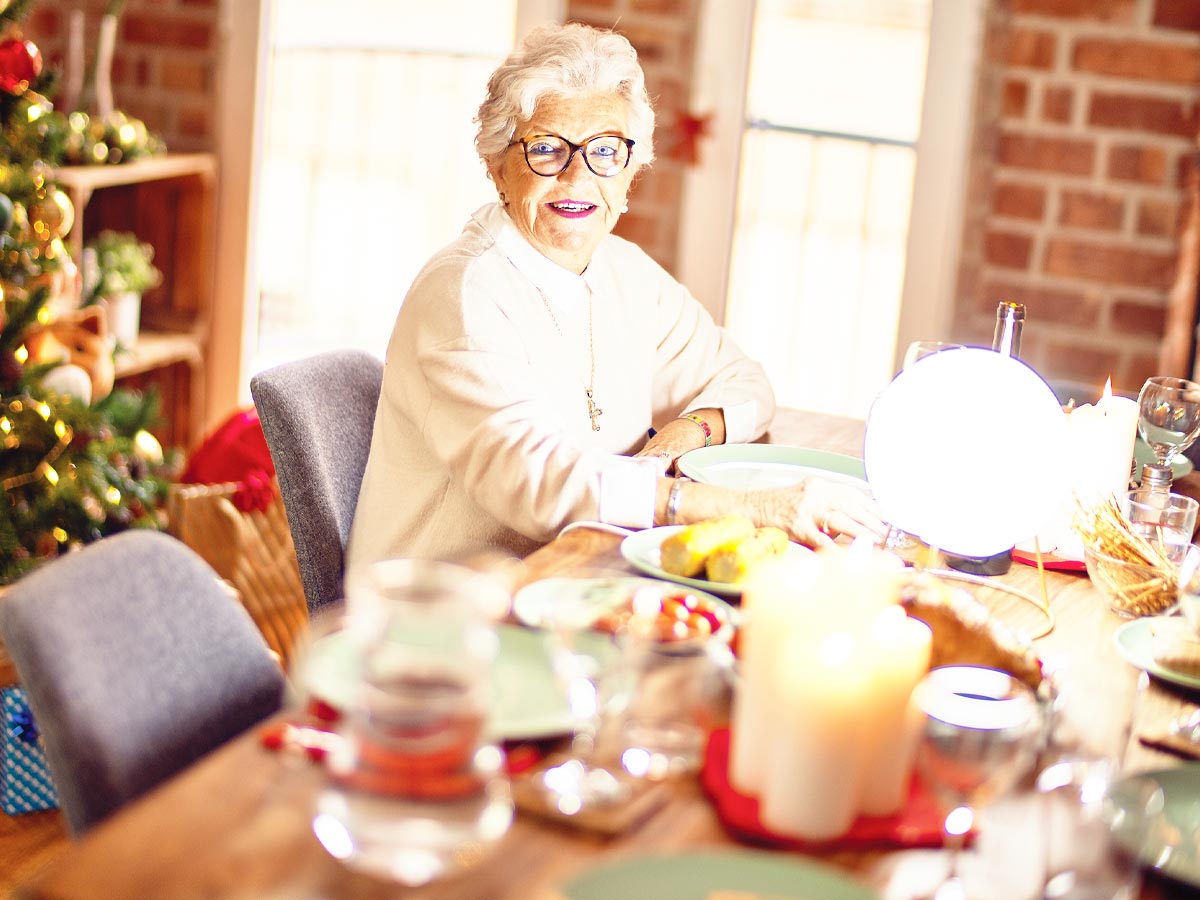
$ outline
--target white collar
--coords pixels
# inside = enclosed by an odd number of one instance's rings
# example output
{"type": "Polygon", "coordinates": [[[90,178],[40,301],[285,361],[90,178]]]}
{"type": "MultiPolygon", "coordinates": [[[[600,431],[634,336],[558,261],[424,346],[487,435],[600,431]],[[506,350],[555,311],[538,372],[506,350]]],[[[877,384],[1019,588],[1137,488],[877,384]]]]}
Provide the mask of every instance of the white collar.
{"type": "Polygon", "coordinates": [[[576,274],[554,262],[533,247],[517,229],[506,210],[498,203],[484,208],[476,216],[477,220],[494,238],[497,245],[515,267],[533,283],[535,287],[550,297],[561,298],[584,296],[589,288],[594,288],[595,256],[583,275],[576,274]]]}

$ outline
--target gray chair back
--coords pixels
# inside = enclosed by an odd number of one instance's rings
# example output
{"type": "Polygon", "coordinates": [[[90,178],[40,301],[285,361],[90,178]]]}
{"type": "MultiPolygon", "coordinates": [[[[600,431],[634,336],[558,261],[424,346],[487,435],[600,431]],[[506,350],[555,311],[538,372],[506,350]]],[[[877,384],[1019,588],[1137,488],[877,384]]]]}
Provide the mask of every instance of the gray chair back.
{"type": "Polygon", "coordinates": [[[70,829],[76,835],[280,708],[285,680],[246,610],[210,567],[186,545],[162,533],[138,529],[111,536],[49,563],[13,584],[0,599],[0,630],[44,741],[47,763],[70,829]]]}
{"type": "Polygon", "coordinates": [[[345,553],[370,448],[376,409],[382,385],[383,363],[371,354],[356,350],[337,350],[281,365],[253,376],[251,390],[279,483],[310,615],[343,597],[345,553]]]}

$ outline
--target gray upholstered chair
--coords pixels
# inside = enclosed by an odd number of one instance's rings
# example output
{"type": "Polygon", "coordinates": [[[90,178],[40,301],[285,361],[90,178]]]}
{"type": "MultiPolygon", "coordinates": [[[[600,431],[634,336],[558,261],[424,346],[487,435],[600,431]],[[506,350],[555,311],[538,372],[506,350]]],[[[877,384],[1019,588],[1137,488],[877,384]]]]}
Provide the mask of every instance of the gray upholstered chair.
{"type": "Polygon", "coordinates": [[[0,630],[45,742],[47,760],[69,827],[76,836],[123,805],[280,708],[285,680],[247,612],[206,563],[186,545],[158,531],[133,530],[104,539],[45,565],[12,585],[0,600],[0,630]]]}
{"type": "Polygon", "coordinates": [[[278,479],[310,614],[342,598],[345,553],[368,456],[383,374],[383,362],[362,350],[337,350],[281,365],[253,376],[251,390],[278,479]]]}

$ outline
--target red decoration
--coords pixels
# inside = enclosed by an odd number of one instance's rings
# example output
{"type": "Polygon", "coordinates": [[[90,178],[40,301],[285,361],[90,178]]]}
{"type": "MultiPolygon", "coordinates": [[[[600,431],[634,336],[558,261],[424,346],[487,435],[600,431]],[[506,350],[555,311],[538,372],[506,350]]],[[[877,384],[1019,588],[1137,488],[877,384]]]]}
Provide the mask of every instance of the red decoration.
{"type": "Polygon", "coordinates": [[[712,117],[711,113],[695,115],[685,111],[678,114],[674,128],[676,139],[668,154],[671,158],[684,162],[689,165],[696,165],[699,161],[699,151],[700,139],[708,135],[712,117]]]}
{"type": "Polygon", "coordinates": [[[40,52],[36,45],[31,41],[13,38],[0,42],[0,90],[17,95],[24,93],[28,89],[29,85],[42,71],[42,60],[40,52]]]}

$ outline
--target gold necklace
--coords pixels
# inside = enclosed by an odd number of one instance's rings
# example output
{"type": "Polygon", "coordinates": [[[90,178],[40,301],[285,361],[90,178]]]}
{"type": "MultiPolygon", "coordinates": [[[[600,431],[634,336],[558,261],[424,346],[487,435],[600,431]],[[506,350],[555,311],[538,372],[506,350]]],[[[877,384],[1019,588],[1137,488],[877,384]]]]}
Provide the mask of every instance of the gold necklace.
{"type": "MultiPolygon", "coordinates": [[[[604,411],[595,404],[593,393],[595,378],[595,362],[594,339],[592,308],[592,292],[588,288],[588,315],[590,363],[590,373],[588,386],[584,387],[589,417],[591,421],[592,430],[597,432],[601,429],[597,419],[604,411]]],[[[556,330],[561,338],[565,337],[547,297],[540,287],[534,285],[538,292],[556,330]]]]}

